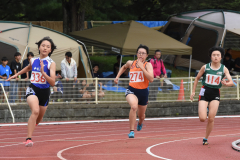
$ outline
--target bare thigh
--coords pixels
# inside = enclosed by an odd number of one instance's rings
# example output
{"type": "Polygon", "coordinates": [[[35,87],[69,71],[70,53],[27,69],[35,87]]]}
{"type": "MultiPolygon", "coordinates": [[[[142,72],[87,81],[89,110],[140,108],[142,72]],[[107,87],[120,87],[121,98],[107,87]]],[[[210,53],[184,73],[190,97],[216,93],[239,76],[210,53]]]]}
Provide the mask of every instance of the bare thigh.
{"type": "Polygon", "coordinates": [[[138,107],[138,98],[133,94],[128,94],[126,97],[127,102],[128,102],[132,109],[133,106],[136,110],[138,107]]]}
{"type": "Polygon", "coordinates": [[[199,100],[198,106],[198,110],[199,118],[201,121],[205,121],[207,117],[207,110],[208,102],[206,101],[201,100],[200,102],[199,100]]]}

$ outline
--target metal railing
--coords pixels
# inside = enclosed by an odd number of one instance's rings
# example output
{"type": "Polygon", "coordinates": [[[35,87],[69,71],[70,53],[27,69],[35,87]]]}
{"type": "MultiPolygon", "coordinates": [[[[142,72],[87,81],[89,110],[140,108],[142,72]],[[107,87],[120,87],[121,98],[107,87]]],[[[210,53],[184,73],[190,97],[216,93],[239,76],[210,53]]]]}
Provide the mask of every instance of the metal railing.
{"type": "MultiPolygon", "coordinates": [[[[127,103],[125,97],[125,92],[128,87],[129,82],[129,78],[120,78],[117,86],[114,82],[114,78],[79,78],[75,83],[73,79],[67,81],[64,79],[57,79],[54,87],[50,87],[51,93],[50,100],[50,104],[55,103],[96,103],[94,104],[103,103],[127,103]]],[[[154,82],[149,84],[149,103],[160,102],[184,102],[191,101],[190,97],[192,90],[193,85],[195,78],[193,77],[188,78],[184,77],[185,78],[174,78],[158,79],[154,79],[154,82]]],[[[21,80],[17,81],[10,81],[9,87],[3,85],[7,98],[3,98],[4,93],[2,91],[0,99],[1,104],[6,104],[8,99],[10,105],[22,103],[26,103],[26,89],[30,83],[29,81],[21,80]]],[[[232,77],[235,85],[231,87],[222,86],[221,91],[220,89],[221,100],[227,100],[232,99],[239,100],[239,76],[234,76],[236,77],[232,77]]],[[[196,89],[196,94],[193,101],[198,101],[198,94],[202,85],[200,80],[196,89]]]]}

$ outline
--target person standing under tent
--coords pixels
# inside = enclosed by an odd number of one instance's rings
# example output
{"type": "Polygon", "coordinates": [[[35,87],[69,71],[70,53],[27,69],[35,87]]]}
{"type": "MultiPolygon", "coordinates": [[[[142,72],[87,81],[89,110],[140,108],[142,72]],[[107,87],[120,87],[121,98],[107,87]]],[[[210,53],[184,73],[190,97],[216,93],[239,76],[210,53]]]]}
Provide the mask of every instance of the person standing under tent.
{"type": "Polygon", "coordinates": [[[159,82],[159,80],[154,80],[149,86],[149,100],[156,101],[157,97],[158,89],[159,86],[161,85],[162,91],[163,92],[168,92],[168,91],[164,89],[163,84],[163,78],[167,78],[167,73],[164,65],[163,62],[161,54],[161,51],[156,49],[154,58],[150,60],[150,62],[152,65],[153,66],[154,78],[160,79],[161,84],[159,82]]]}
{"type": "MultiPolygon", "coordinates": [[[[19,76],[15,78],[15,81],[11,82],[10,90],[10,94],[9,98],[10,102],[12,105],[15,104],[15,100],[17,99],[17,92],[19,96],[18,98],[21,102],[21,83],[19,83],[19,79],[21,79],[21,78],[20,74],[19,76]]],[[[12,70],[12,75],[13,75],[17,73],[21,70],[21,62],[20,64],[21,57],[21,53],[17,52],[14,55],[14,59],[11,63],[10,66],[11,72],[12,70]]]]}
{"type": "Polygon", "coordinates": [[[8,81],[17,77],[17,76],[30,71],[32,70],[31,81],[31,83],[27,89],[26,94],[27,102],[30,107],[32,112],[30,117],[28,121],[28,132],[26,142],[24,142],[26,147],[30,147],[34,145],[31,138],[36,125],[38,125],[42,119],[47,109],[49,101],[50,95],[50,85],[53,86],[55,85],[55,79],[56,65],[55,63],[50,57],[56,47],[50,37],[45,37],[35,44],[39,45],[38,46],[40,57],[38,58],[32,58],[29,65],[8,79],[8,81]]]}
{"type": "MultiPolygon", "coordinates": [[[[22,85],[25,92],[26,92],[27,87],[28,87],[30,82],[29,80],[31,76],[32,71],[31,73],[31,71],[28,72],[21,75],[21,79],[23,79],[26,81],[22,81],[22,85]]],[[[34,56],[35,55],[31,52],[28,52],[27,55],[27,60],[26,58],[23,62],[22,70],[23,69],[29,65],[30,61],[34,56]]],[[[22,92],[23,94],[25,93],[23,92],[22,92]]]]}
{"type": "Polygon", "coordinates": [[[63,83],[64,95],[65,101],[71,101],[73,95],[72,94],[73,86],[75,82],[76,84],[77,78],[77,74],[78,74],[77,70],[77,66],[76,62],[72,57],[72,53],[70,52],[66,52],[65,57],[61,62],[61,71],[62,77],[66,79],[65,83],[63,83]],[[69,80],[69,78],[74,78],[74,82],[73,80],[69,80]]]}
{"type": "Polygon", "coordinates": [[[126,99],[130,106],[131,107],[129,115],[130,128],[130,132],[128,135],[129,138],[134,138],[134,127],[136,120],[136,113],[138,110],[138,115],[139,119],[137,127],[137,131],[141,130],[143,125],[143,121],[145,118],[145,112],[147,107],[148,99],[148,88],[149,82],[153,82],[154,77],[153,73],[153,69],[151,63],[147,62],[146,61],[147,56],[148,58],[149,51],[148,47],[144,45],[140,45],[137,49],[137,60],[133,61],[129,60],[126,64],[122,66],[116,77],[114,81],[116,85],[117,84],[119,79],[122,74],[126,69],[130,68],[130,79],[129,86],[125,93],[126,99]]]}
{"type": "Polygon", "coordinates": [[[231,77],[227,68],[222,64],[221,63],[221,59],[223,58],[224,54],[224,49],[220,47],[212,47],[209,51],[209,55],[211,58],[211,62],[201,67],[201,68],[194,82],[192,93],[190,97],[191,101],[195,95],[195,91],[199,80],[203,75],[202,83],[202,87],[200,91],[199,97],[198,108],[198,112],[200,121],[203,122],[207,119],[207,107],[209,103],[209,106],[208,121],[206,129],[205,137],[203,140],[203,145],[208,145],[208,138],[213,128],[214,124],[214,119],[217,113],[220,101],[220,89],[222,86],[222,84],[226,86],[232,86],[234,85],[231,77]],[[226,82],[223,78],[225,77],[225,75],[228,80],[228,82],[226,82]]]}
{"type": "MultiPolygon", "coordinates": [[[[12,73],[11,69],[10,68],[7,64],[8,64],[8,60],[7,57],[2,57],[2,64],[0,66],[0,84],[1,82],[3,86],[6,94],[7,96],[9,92],[10,82],[6,82],[5,80],[9,78],[9,77],[12,73]]],[[[2,89],[0,85],[0,90],[1,96],[0,96],[2,100],[2,103],[4,103],[4,101],[5,97],[2,89]]]]}

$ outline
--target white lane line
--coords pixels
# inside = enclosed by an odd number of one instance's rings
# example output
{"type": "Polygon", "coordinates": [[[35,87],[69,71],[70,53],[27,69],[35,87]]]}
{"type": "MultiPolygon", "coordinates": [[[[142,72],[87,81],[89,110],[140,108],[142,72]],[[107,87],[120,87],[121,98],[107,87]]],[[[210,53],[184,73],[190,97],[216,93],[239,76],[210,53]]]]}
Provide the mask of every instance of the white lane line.
{"type": "MultiPolygon", "coordinates": [[[[130,120],[128,119],[115,119],[113,120],[99,120],[83,121],[79,121],[63,122],[50,122],[40,123],[40,125],[53,125],[70,124],[77,124],[94,123],[98,123],[115,122],[125,122],[130,120]]],[[[147,121],[160,120],[171,120],[188,119],[197,119],[200,117],[196,116],[198,117],[179,117],[163,118],[148,118],[144,119],[147,121]]],[[[5,126],[25,126],[28,124],[26,123],[15,123],[13,124],[0,124],[0,127],[5,126]]],[[[217,116],[214,118],[240,118],[240,116],[217,116]]]]}
{"type": "MultiPolygon", "coordinates": [[[[195,137],[193,138],[183,139],[171,141],[161,143],[157,144],[151,146],[146,149],[146,152],[150,155],[157,158],[167,160],[173,160],[168,158],[163,157],[153,154],[150,150],[154,147],[165,144],[175,142],[183,141],[187,140],[196,139],[203,138],[201,137],[195,137]]],[[[212,137],[220,137],[225,136],[236,135],[240,134],[240,133],[235,133],[237,134],[229,134],[221,135],[209,136],[212,137]]]]}

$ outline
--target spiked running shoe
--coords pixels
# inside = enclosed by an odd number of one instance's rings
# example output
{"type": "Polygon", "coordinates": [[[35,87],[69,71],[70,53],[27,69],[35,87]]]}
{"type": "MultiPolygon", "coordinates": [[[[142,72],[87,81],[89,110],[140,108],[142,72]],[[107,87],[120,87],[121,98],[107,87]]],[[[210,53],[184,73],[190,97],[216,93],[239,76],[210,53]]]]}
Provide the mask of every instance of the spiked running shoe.
{"type": "Polygon", "coordinates": [[[143,124],[140,125],[138,121],[137,130],[138,131],[140,131],[142,128],[143,124]]]}
{"type": "Polygon", "coordinates": [[[26,142],[22,142],[24,143],[26,147],[32,147],[33,146],[33,142],[32,141],[28,139],[26,142]]]}
{"type": "Polygon", "coordinates": [[[128,135],[129,138],[134,138],[134,132],[132,130],[128,135]]]}
{"type": "Polygon", "coordinates": [[[209,144],[207,140],[203,139],[203,145],[209,145],[209,144]]]}

